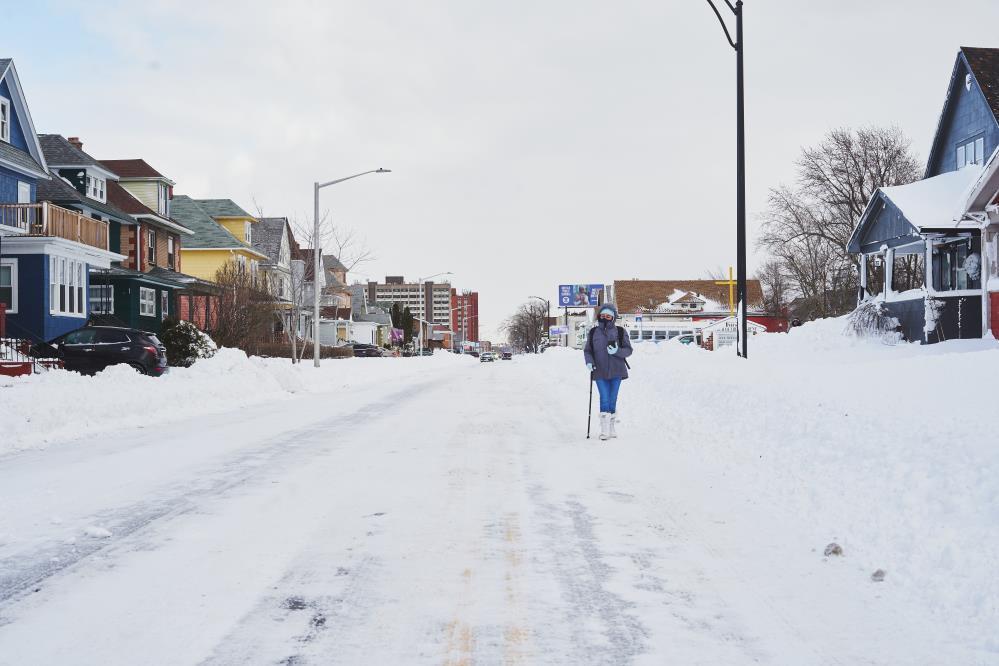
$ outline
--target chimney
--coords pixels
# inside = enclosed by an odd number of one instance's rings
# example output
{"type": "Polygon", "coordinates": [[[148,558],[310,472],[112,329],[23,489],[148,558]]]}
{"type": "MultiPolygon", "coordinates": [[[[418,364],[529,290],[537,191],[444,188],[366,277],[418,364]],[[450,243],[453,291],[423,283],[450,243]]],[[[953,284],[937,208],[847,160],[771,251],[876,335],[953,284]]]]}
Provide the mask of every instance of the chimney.
{"type": "Polygon", "coordinates": [[[78,150],[82,151],[83,144],[78,137],[68,137],[67,140],[70,144],[78,150]]]}

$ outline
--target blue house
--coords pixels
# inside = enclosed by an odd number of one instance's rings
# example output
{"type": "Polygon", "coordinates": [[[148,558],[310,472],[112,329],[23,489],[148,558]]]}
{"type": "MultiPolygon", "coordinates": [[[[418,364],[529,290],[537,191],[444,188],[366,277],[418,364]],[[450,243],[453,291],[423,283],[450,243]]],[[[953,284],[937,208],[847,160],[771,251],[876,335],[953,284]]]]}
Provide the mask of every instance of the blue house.
{"type": "Polygon", "coordinates": [[[108,222],[37,198],[39,183],[49,182],[50,174],[13,61],[0,58],[0,301],[5,309],[6,334],[10,337],[47,341],[84,324],[89,314],[88,303],[89,272],[91,267],[107,268],[123,256],[110,251],[108,222]]]}
{"type": "Polygon", "coordinates": [[[868,204],[848,244],[848,252],[860,255],[860,301],[875,299],[883,302],[886,310],[898,320],[905,340],[929,343],[950,339],[982,337],[989,330],[990,306],[988,279],[992,254],[983,251],[986,223],[979,217],[966,215],[969,195],[979,187],[984,165],[999,149],[999,49],[962,47],[958,52],[928,158],[924,179],[907,185],[879,189],[868,204]]]}

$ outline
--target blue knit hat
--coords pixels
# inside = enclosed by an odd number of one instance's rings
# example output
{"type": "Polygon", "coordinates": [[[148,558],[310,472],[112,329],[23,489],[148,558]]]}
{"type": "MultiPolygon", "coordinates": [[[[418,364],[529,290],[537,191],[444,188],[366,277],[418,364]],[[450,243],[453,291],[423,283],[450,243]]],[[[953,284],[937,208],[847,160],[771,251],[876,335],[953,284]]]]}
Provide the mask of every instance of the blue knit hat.
{"type": "Polygon", "coordinates": [[[600,306],[598,312],[598,316],[606,312],[610,312],[616,320],[618,317],[618,312],[616,306],[612,303],[608,302],[600,306]]]}

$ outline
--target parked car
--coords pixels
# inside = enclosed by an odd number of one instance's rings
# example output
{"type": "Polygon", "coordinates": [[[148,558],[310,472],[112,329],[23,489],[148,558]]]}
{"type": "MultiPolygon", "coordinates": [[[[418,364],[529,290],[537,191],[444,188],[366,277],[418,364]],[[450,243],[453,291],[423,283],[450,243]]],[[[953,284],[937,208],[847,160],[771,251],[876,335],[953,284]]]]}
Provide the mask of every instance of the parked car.
{"type": "Polygon", "coordinates": [[[479,358],[480,362],[494,362],[496,359],[494,352],[481,352],[479,358]]]}
{"type": "Polygon", "coordinates": [[[84,374],[93,374],[101,371],[111,365],[126,364],[147,375],[160,376],[167,372],[168,366],[165,347],[154,334],[136,329],[106,326],[86,326],[44,343],[36,344],[31,349],[31,354],[36,357],[61,359],[66,369],[84,374]]]}
{"type": "Polygon", "coordinates": [[[354,357],[382,357],[382,351],[378,346],[365,343],[353,343],[350,345],[353,350],[354,357]]]}

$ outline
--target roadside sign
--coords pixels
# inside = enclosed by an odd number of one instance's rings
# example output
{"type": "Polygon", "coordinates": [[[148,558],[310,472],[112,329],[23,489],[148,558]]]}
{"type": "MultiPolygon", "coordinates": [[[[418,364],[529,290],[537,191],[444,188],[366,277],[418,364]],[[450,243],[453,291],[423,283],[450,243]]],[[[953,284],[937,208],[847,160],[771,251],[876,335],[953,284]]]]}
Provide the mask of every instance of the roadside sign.
{"type": "Polygon", "coordinates": [[[569,330],[567,326],[549,326],[549,336],[552,337],[564,335],[568,334],[569,330]]]}

